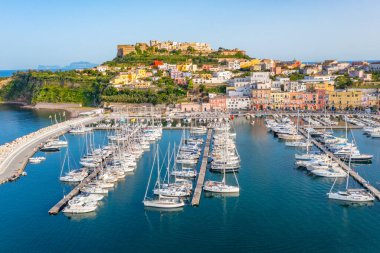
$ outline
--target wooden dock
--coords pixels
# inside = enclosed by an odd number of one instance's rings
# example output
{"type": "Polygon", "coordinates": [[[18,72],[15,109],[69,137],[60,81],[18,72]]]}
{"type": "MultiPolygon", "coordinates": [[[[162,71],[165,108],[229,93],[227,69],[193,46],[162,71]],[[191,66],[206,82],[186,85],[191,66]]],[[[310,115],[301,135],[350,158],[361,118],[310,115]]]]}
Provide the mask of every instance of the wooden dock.
{"type": "MultiPolygon", "coordinates": [[[[312,128],[317,129],[344,129],[347,127],[344,125],[334,125],[332,126],[312,126],[312,128]]],[[[364,128],[361,126],[353,125],[349,125],[348,124],[347,129],[360,129],[364,128]]]]}
{"type": "Polygon", "coordinates": [[[203,153],[201,161],[201,165],[197,180],[196,187],[193,194],[192,200],[191,202],[192,206],[199,206],[200,199],[202,192],[204,182],[205,178],[208,159],[210,148],[211,143],[212,129],[208,129],[206,142],[203,153]]]}
{"type": "Polygon", "coordinates": [[[50,215],[55,215],[59,213],[66,204],[74,197],[79,194],[81,189],[88,184],[91,180],[97,176],[100,171],[100,167],[98,167],[79,184],[74,188],[72,190],[69,194],[65,195],[63,199],[62,199],[48,211],[50,215]]]}
{"type": "MultiPolygon", "coordinates": [[[[309,137],[313,144],[326,154],[332,159],[340,165],[343,170],[347,172],[349,171],[350,176],[353,178],[360,184],[370,192],[379,200],[380,200],[380,191],[376,188],[373,186],[356,172],[351,169],[350,171],[349,168],[347,164],[337,157],[331,152],[322,144],[313,138],[309,137]]],[[[302,129],[299,129],[300,133],[307,137],[307,133],[302,129]]]]}

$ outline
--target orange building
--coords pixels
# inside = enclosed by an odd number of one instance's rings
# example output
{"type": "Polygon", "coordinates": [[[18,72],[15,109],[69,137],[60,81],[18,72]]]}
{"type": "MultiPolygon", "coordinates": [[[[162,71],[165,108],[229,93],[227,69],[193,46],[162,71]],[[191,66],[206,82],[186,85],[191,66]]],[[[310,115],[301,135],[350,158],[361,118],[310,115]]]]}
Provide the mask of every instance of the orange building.
{"type": "Polygon", "coordinates": [[[165,63],[163,61],[155,60],[154,59],[153,66],[156,67],[161,66],[165,63]]]}
{"type": "Polygon", "coordinates": [[[262,110],[267,109],[271,101],[271,90],[269,89],[253,89],[251,92],[251,100],[252,108],[254,108],[257,110],[262,110]]]}

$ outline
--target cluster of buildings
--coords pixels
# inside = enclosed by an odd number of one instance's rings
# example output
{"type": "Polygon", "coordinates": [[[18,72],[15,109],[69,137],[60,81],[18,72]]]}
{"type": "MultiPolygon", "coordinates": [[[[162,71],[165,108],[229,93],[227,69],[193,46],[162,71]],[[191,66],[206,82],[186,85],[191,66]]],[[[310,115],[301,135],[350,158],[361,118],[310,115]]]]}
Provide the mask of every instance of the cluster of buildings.
{"type": "MultiPolygon", "coordinates": [[[[146,66],[138,66],[127,69],[123,69],[116,67],[111,68],[118,73],[110,82],[117,88],[151,88],[153,83],[163,77],[170,77],[178,85],[186,85],[191,82],[196,85],[215,86],[226,86],[226,94],[209,94],[208,98],[199,97],[198,101],[185,103],[177,106],[181,111],[227,110],[231,111],[246,110],[320,110],[328,109],[338,110],[374,108],[379,106],[379,91],[375,89],[349,89],[341,90],[337,89],[337,78],[341,76],[350,79],[352,83],[371,83],[373,72],[380,72],[380,62],[339,62],[335,60],[328,60],[317,63],[303,63],[297,60],[287,61],[278,61],[271,59],[252,59],[248,57],[241,57],[245,55],[245,51],[238,49],[231,50],[219,48],[218,52],[217,63],[197,65],[190,61],[178,64],[173,64],[157,60],[146,66]]],[[[168,51],[179,50],[186,50],[191,49],[200,53],[207,53],[214,52],[209,44],[197,42],[180,42],[151,40],[149,44],[143,43],[138,43],[134,45],[118,45],[117,56],[123,56],[137,50],[143,51],[153,47],[158,50],[164,49],[168,51]]],[[[102,72],[110,70],[109,66],[98,66],[97,70],[102,72]]]]}
{"type": "MultiPolygon", "coordinates": [[[[317,64],[303,64],[298,61],[282,62],[278,62],[271,60],[261,60],[255,59],[247,61],[235,59],[228,61],[227,68],[232,68],[235,70],[249,68],[248,75],[237,76],[233,74],[229,75],[225,75],[226,94],[209,94],[208,106],[199,109],[209,108],[213,110],[233,111],[246,110],[322,110],[326,109],[331,110],[355,110],[367,108],[379,108],[380,94],[378,89],[361,88],[336,89],[336,79],[342,75],[348,76],[354,82],[367,82],[372,80],[372,75],[369,71],[380,72],[380,63],[368,63],[364,62],[342,63],[335,61],[327,61],[317,64]],[[300,78],[293,80],[289,77],[293,74],[297,74],[300,78]],[[281,70],[281,74],[275,74],[279,72],[281,70]]],[[[180,108],[185,111],[197,109],[197,103],[188,103],[180,108]]],[[[219,71],[211,73],[213,77],[218,76],[219,71]]]]}
{"type": "Polygon", "coordinates": [[[117,46],[117,56],[122,57],[131,53],[135,53],[138,50],[144,51],[150,48],[157,50],[164,50],[169,52],[172,51],[179,51],[179,50],[183,51],[192,50],[198,53],[207,54],[213,52],[210,44],[201,42],[184,42],[166,41],[150,40],[149,44],[141,42],[136,44],[120,45],[117,46]]]}
{"type": "Polygon", "coordinates": [[[210,94],[208,102],[191,102],[179,104],[177,107],[183,112],[216,110],[221,111],[245,111],[252,110],[256,111],[277,110],[305,110],[322,111],[326,108],[328,110],[339,110],[372,108],[379,105],[379,96],[377,92],[373,94],[364,92],[361,90],[333,91],[320,90],[319,89],[313,92],[279,92],[267,90],[256,90],[252,91],[252,96],[232,96],[216,94],[210,94]]]}
{"type": "Polygon", "coordinates": [[[162,42],[157,40],[150,40],[150,46],[153,47],[158,48],[156,49],[161,50],[163,49],[169,51],[178,50],[185,51],[189,49],[190,48],[196,52],[205,53],[209,53],[213,51],[210,44],[201,42],[182,42],[166,41],[162,42]]]}

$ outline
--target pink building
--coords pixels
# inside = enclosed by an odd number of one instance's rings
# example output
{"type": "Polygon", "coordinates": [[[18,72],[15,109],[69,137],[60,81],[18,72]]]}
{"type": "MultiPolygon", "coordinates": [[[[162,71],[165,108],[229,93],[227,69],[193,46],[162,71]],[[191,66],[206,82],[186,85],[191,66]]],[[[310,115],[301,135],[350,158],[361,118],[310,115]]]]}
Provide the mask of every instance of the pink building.
{"type": "Polygon", "coordinates": [[[177,105],[181,112],[200,112],[211,111],[211,107],[210,103],[201,103],[193,102],[190,102],[186,103],[182,103],[177,105]]]}
{"type": "Polygon", "coordinates": [[[226,111],[227,106],[226,105],[226,96],[222,95],[217,95],[209,98],[209,103],[211,107],[212,110],[219,111],[226,111]]]}
{"type": "Polygon", "coordinates": [[[286,104],[285,105],[286,109],[295,110],[300,109],[304,109],[305,107],[304,97],[304,93],[302,92],[289,92],[289,102],[286,104]]]}
{"type": "Polygon", "coordinates": [[[321,89],[317,89],[319,90],[316,90],[316,110],[324,110],[326,106],[327,95],[326,90],[321,89]]]}
{"type": "Polygon", "coordinates": [[[317,93],[313,92],[305,92],[304,95],[304,101],[303,108],[307,110],[316,110],[317,93]]]}

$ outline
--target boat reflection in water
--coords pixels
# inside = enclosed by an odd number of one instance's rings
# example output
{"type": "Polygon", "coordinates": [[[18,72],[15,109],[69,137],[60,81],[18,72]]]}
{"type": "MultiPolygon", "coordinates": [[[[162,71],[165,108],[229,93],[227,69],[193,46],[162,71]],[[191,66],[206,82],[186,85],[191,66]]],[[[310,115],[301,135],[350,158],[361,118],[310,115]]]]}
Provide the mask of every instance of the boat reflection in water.
{"type": "Polygon", "coordinates": [[[337,204],[343,207],[369,207],[374,206],[374,202],[353,202],[341,200],[333,199],[329,199],[329,202],[331,202],[335,204],[337,204]]]}
{"type": "Polygon", "coordinates": [[[240,193],[240,192],[223,193],[207,192],[205,190],[204,195],[207,198],[216,198],[233,197],[238,197],[240,193]]]}
{"type": "Polygon", "coordinates": [[[97,214],[94,210],[94,212],[84,213],[64,213],[64,214],[69,220],[76,221],[81,221],[85,219],[95,220],[97,214]]]}
{"type": "Polygon", "coordinates": [[[162,214],[169,213],[174,213],[183,212],[183,207],[174,208],[170,208],[166,209],[154,207],[144,207],[144,210],[150,212],[157,212],[162,214]]]}

